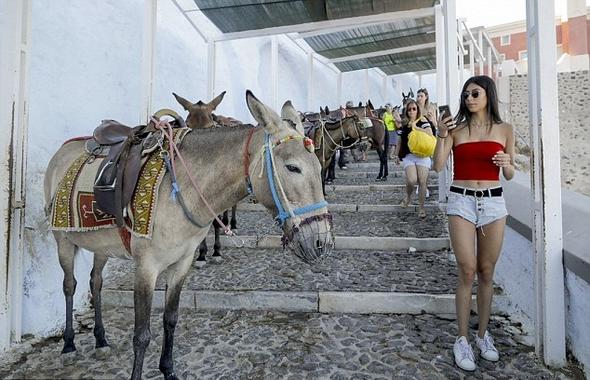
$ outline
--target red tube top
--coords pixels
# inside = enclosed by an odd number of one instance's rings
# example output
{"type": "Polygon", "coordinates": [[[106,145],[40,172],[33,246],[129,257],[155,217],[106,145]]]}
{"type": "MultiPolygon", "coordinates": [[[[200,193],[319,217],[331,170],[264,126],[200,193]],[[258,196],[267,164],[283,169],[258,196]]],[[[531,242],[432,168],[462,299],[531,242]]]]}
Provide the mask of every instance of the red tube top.
{"type": "Polygon", "coordinates": [[[463,143],[453,147],[454,157],[454,180],[486,180],[495,181],[499,180],[500,168],[492,162],[492,157],[499,151],[504,151],[504,146],[496,141],[476,141],[472,142],[463,143]]]}

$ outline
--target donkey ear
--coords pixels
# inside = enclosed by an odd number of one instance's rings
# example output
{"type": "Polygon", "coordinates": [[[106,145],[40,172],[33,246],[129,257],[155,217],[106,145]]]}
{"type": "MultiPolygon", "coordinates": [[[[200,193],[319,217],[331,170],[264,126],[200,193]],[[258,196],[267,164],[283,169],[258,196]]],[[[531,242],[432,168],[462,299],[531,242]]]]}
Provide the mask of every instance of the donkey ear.
{"type": "Polygon", "coordinates": [[[280,126],[281,120],[277,113],[265,105],[253,95],[253,94],[250,90],[246,90],[246,102],[250,112],[254,118],[268,133],[273,135],[278,133],[280,130],[280,126]]]}
{"type": "Polygon", "coordinates": [[[190,111],[191,108],[193,104],[189,101],[178,95],[174,93],[173,94],[174,96],[178,102],[179,103],[181,104],[186,111],[190,111]]]}
{"type": "Polygon", "coordinates": [[[330,112],[328,106],[325,106],[324,111],[325,114],[328,115],[329,115],[330,112]]]}
{"type": "Polygon", "coordinates": [[[216,107],[220,104],[223,99],[223,98],[226,93],[226,91],[223,91],[222,93],[215,98],[210,102],[208,103],[208,107],[211,111],[216,109],[216,107]]]}
{"type": "Polygon", "coordinates": [[[281,110],[281,117],[283,120],[287,120],[293,123],[295,129],[304,136],[304,129],[297,111],[293,106],[290,100],[287,100],[284,104],[281,110]]]}
{"type": "Polygon", "coordinates": [[[370,100],[368,100],[367,104],[371,109],[375,109],[373,105],[370,100]]]}

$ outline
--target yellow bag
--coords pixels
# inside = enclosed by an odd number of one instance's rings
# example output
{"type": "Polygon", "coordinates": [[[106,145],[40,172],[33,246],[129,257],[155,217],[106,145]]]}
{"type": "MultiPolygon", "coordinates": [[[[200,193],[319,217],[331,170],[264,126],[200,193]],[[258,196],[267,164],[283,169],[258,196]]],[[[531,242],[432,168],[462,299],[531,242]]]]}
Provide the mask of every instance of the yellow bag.
{"type": "Polygon", "coordinates": [[[419,157],[432,157],[434,153],[436,145],[436,137],[429,134],[414,127],[409,134],[408,139],[408,146],[411,153],[419,157]]]}

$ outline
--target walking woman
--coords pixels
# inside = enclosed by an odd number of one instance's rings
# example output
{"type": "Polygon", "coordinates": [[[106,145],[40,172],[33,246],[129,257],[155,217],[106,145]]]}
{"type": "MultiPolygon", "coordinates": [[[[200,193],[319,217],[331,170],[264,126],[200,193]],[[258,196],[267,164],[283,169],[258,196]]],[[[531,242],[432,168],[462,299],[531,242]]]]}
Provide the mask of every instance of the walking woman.
{"type": "Polygon", "coordinates": [[[401,129],[401,136],[400,140],[396,146],[396,156],[402,161],[406,177],[406,196],[400,206],[407,207],[411,202],[411,198],[416,185],[418,185],[419,205],[418,216],[424,218],[426,214],[424,207],[424,203],[426,194],[428,174],[432,163],[430,157],[420,157],[410,151],[408,144],[410,131],[411,133],[414,128],[422,130],[414,133],[426,133],[430,135],[434,135],[435,131],[434,127],[425,117],[421,116],[419,106],[415,100],[409,100],[405,107],[404,115],[406,120],[401,129]]]}
{"type": "Polygon", "coordinates": [[[438,120],[437,141],[433,167],[437,172],[443,169],[451,151],[454,155],[454,176],[448,199],[447,209],[450,237],[458,268],[458,284],[455,297],[458,328],[458,336],[454,346],[455,363],[464,370],[473,371],[476,367],[475,359],[468,338],[468,325],[473,283],[476,273],[478,278],[477,299],[479,326],[474,339],[481,357],[489,361],[499,361],[499,353],[487,328],[489,321],[493,290],[493,277],[496,263],[499,257],[503,241],[507,212],[500,182],[500,172],[507,181],[513,178],[514,135],[512,125],[502,122],[498,110],[498,97],[494,81],[486,76],[476,76],[467,80],[462,89],[460,107],[455,119],[447,115],[438,120]]]}

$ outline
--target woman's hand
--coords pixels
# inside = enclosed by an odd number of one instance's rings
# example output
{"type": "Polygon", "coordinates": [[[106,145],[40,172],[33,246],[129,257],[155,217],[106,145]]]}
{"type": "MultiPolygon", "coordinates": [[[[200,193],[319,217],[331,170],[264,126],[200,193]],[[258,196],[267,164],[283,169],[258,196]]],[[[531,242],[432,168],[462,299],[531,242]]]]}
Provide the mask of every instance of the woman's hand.
{"type": "Polygon", "coordinates": [[[497,166],[503,168],[503,167],[507,167],[512,165],[511,158],[509,154],[502,151],[498,151],[492,158],[493,163],[497,166]]]}
{"type": "Polygon", "coordinates": [[[445,138],[447,137],[450,130],[455,129],[456,125],[455,121],[452,116],[449,116],[443,119],[442,120],[442,116],[438,119],[437,124],[437,133],[440,137],[445,138]]]}

